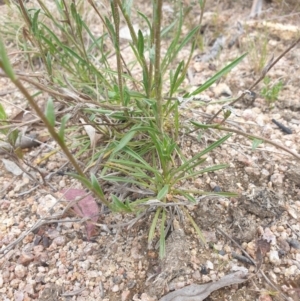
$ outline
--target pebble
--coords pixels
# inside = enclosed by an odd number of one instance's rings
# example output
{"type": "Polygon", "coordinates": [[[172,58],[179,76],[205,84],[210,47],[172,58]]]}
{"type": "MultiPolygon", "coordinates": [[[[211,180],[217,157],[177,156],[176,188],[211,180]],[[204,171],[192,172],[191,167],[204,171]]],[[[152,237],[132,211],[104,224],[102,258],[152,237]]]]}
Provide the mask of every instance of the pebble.
{"type": "Polygon", "coordinates": [[[287,252],[291,251],[290,250],[290,246],[286,239],[284,239],[281,237],[279,237],[277,241],[278,246],[284,251],[287,252]]]}
{"type": "Polygon", "coordinates": [[[49,209],[53,207],[57,202],[57,199],[52,196],[53,195],[48,194],[48,195],[41,197],[38,201],[39,204],[37,208],[37,214],[41,216],[45,216],[49,215],[49,209]]]}
{"type": "Polygon", "coordinates": [[[296,272],[298,268],[296,265],[291,265],[289,268],[285,269],[284,273],[286,277],[293,276],[297,275],[296,274],[296,272]]]}
{"type": "Polygon", "coordinates": [[[278,251],[274,250],[271,250],[269,253],[269,258],[270,262],[276,265],[280,264],[281,262],[280,258],[279,257],[278,251]]]}
{"type": "Polygon", "coordinates": [[[278,225],[280,226],[277,226],[277,230],[278,232],[282,232],[286,229],[281,225],[278,225]]]}
{"type": "Polygon", "coordinates": [[[60,236],[56,237],[53,241],[53,244],[54,242],[57,246],[61,246],[65,244],[66,240],[64,236],[60,236]]]}
{"type": "Polygon", "coordinates": [[[26,269],[23,265],[17,264],[19,265],[16,265],[14,272],[16,277],[19,278],[23,278],[26,274],[27,270],[26,269]]]}
{"type": "Polygon", "coordinates": [[[19,263],[23,265],[27,265],[34,260],[34,256],[32,254],[24,252],[23,251],[18,260],[18,264],[19,263]]]}
{"type": "Polygon", "coordinates": [[[126,290],[122,292],[121,299],[123,301],[128,301],[130,296],[130,291],[128,290],[126,290]]]}
{"type": "Polygon", "coordinates": [[[214,268],[214,266],[212,262],[208,260],[207,259],[206,264],[207,269],[213,270],[214,268]]]}
{"type": "Polygon", "coordinates": [[[112,287],[112,292],[118,292],[119,290],[119,284],[118,286],[117,284],[112,287]]]}
{"type": "Polygon", "coordinates": [[[270,182],[271,181],[273,185],[278,185],[278,186],[283,184],[283,175],[278,173],[274,173],[270,178],[270,182]]]}

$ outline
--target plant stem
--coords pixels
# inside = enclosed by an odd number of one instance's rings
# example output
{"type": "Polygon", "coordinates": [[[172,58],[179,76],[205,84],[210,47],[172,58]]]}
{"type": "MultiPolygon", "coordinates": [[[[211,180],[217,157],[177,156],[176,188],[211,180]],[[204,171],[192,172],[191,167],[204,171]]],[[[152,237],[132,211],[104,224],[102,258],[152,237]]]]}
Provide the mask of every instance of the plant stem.
{"type": "Polygon", "coordinates": [[[230,128],[225,127],[221,127],[218,125],[212,125],[211,129],[212,128],[213,128],[224,131],[231,132],[238,134],[251,139],[257,139],[261,140],[266,143],[270,144],[278,148],[283,150],[292,155],[299,160],[300,160],[300,156],[294,152],[282,145],[278,144],[271,140],[266,138],[251,134],[246,133],[242,131],[230,128]]]}
{"type": "Polygon", "coordinates": [[[163,121],[162,100],[163,102],[162,95],[162,78],[160,61],[161,43],[161,34],[162,12],[162,0],[154,0],[154,24],[153,28],[154,32],[155,54],[154,78],[155,92],[157,107],[157,126],[161,133],[163,132],[163,121]]]}
{"type": "Polygon", "coordinates": [[[119,90],[120,96],[120,101],[123,106],[126,104],[124,104],[123,89],[122,69],[120,50],[120,41],[119,32],[120,20],[117,0],[113,0],[112,4],[112,10],[115,27],[115,45],[117,65],[118,81],[119,90]]]}

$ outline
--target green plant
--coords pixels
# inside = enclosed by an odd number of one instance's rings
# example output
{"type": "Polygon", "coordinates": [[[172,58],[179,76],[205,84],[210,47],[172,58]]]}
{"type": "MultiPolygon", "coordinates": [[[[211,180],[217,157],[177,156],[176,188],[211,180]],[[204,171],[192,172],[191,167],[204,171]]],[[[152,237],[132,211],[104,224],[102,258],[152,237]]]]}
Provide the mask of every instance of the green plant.
{"type": "MultiPolygon", "coordinates": [[[[155,230],[159,227],[160,237],[160,255],[164,257],[166,219],[169,211],[169,203],[176,204],[196,230],[202,240],[204,240],[200,230],[181,201],[196,203],[197,196],[210,193],[197,189],[185,189],[181,187],[183,183],[205,173],[219,170],[228,166],[224,164],[199,167],[205,163],[205,156],[228,139],[231,135],[226,135],[188,160],[182,153],[177,142],[179,137],[185,130],[181,125],[179,110],[179,99],[175,97],[183,82],[197,41],[200,25],[195,26],[187,34],[182,35],[184,15],[181,4],[176,19],[172,24],[163,24],[162,7],[162,0],[152,0],[153,14],[149,17],[138,11],[137,15],[142,27],[146,27],[148,34],[141,30],[135,31],[132,20],[132,1],[111,0],[107,3],[110,10],[99,9],[93,1],[75,3],[74,1],[54,0],[56,12],[50,10],[42,0],[38,0],[39,7],[26,8],[23,1],[19,1],[16,7],[25,24],[23,30],[19,32],[17,41],[23,60],[27,60],[32,71],[36,69],[33,58],[38,56],[43,63],[44,71],[38,80],[23,76],[13,69],[3,43],[0,43],[0,67],[25,96],[31,106],[42,120],[51,135],[65,154],[75,170],[71,175],[79,180],[96,195],[99,202],[106,205],[113,211],[120,211],[138,214],[149,206],[154,206],[155,212],[149,232],[149,243],[154,239],[155,230]],[[34,97],[23,85],[24,80],[40,91],[51,95],[48,101],[44,112],[38,107],[34,97]],[[125,59],[128,53],[121,49],[120,26],[128,26],[132,40],[128,44],[134,57],[133,62],[125,59]],[[93,14],[89,18],[100,21],[104,29],[102,33],[96,34],[88,23],[87,11],[93,14]],[[70,113],[60,118],[55,111],[54,102],[59,102],[70,109],[70,113]],[[82,139],[81,129],[88,125],[102,137],[97,140],[90,135],[82,139]],[[176,62],[177,54],[186,47],[190,47],[190,54],[185,61],[176,62]],[[138,190],[144,196],[137,199],[131,198],[130,191],[138,190]],[[76,159],[85,153],[85,170],[76,159]],[[116,192],[112,193],[106,190],[107,184],[114,187],[116,192]],[[161,46],[168,44],[166,54],[162,56],[161,46]],[[75,115],[81,116],[82,126],[78,125],[75,115]],[[121,185],[126,194],[121,193],[117,188],[121,185]],[[167,39],[167,33],[173,37],[171,41],[167,39]],[[93,168],[96,163],[99,172],[93,168]]],[[[202,86],[190,93],[186,93],[183,97],[189,98],[201,93],[238,64],[246,55],[242,55],[205,82],[202,86]]],[[[202,13],[205,1],[198,0],[202,13]]],[[[225,196],[232,196],[232,193],[219,193],[225,196]]]]}
{"type": "Polygon", "coordinates": [[[272,85],[270,77],[266,76],[263,80],[264,85],[262,89],[261,90],[261,95],[264,97],[270,107],[278,98],[278,96],[283,87],[283,83],[280,79],[277,83],[273,83],[272,85]]]}
{"type": "Polygon", "coordinates": [[[266,64],[268,57],[268,40],[269,42],[267,31],[265,34],[261,33],[260,36],[252,37],[251,38],[250,34],[245,43],[245,47],[249,53],[249,57],[248,58],[253,69],[255,73],[261,73],[266,64]]]}

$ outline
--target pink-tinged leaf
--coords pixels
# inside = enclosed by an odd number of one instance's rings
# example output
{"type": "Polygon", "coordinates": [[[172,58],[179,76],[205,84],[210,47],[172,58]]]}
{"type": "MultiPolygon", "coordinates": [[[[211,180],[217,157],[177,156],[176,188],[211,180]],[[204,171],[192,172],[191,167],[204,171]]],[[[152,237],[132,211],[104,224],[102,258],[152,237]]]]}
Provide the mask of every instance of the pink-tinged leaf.
{"type": "MultiPolygon", "coordinates": [[[[81,217],[90,217],[92,221],[96,223],[98,219],[99,215],[99,208],[97,203],[93,197],[91,196],[93,195],[88,195],[82,199],[72,206],[72,207],[77,214],[81,217]]],[[[80,198],[87,194],[85,190],[81,189],[75,189],[72,188],[68,189],[64,189],[60,192],[63,193],[66,200],[71,202],[71,201],[75,202],[76,198],[80,198]]],[[[92,222],[88,221],[86,223],[87,238],[90,239],[92,235],[95,228],[95,226],[92,222]]]]}

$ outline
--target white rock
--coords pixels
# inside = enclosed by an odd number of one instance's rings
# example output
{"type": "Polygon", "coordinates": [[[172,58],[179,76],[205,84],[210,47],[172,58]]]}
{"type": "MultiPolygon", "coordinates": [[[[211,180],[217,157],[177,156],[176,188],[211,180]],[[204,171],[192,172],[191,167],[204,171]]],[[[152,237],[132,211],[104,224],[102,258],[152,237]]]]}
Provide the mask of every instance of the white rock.
{"type": "Polygon", "coordinates": [[[26,275],[26,271],[27,271],[25,267],[24,266],[19,264],[20,265],[16,265],[14,272],[17,278],[22,278],[26,275]]]}
{"type": "Polygon", "coordinates": [[[275,264],[276,265],[280,264],[281,262],[280,258],[279,257],[278,252],[275,250],[271,250],[269,254],[269,258],[270,262],[275,264]]]}
{"type": "Polygon", "coordinates": [[[214,266],[212,262],[208,260],[206,262],[206,267],[211,270],[215,269],[214,268],[214,266]]]}
{"type": "Polygon", "coordinates": [[[273,184],[276,185],[282,185],[283,181],[283,175],[278,173],[274,173],[271,177],[270,179],[273,184]]]}
{"type": "Polygon", "coordinates": [[[290,267],[286,269],[284,273],[286,277],[293,276],[297,275],[296,274],[297,269],[298,269],[296,265],[291,265],[290,267]]]}
{"type": "Polygon", "coordinates": [[[118,292],[119,290],[119,285],[114,285],[112,288],[112,292],[118,292]]]}
{"type": "Polygon", "coordinates": [[[52,196],[53,195],[47,194],[49,195],[43,196],[38,200],[39,204],[37,207],[37,214],[39,214],[41,216],[45,216],[49,215],[49,209],[53,207],[57,202],[57,199],[52,196]]]}

